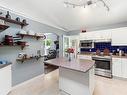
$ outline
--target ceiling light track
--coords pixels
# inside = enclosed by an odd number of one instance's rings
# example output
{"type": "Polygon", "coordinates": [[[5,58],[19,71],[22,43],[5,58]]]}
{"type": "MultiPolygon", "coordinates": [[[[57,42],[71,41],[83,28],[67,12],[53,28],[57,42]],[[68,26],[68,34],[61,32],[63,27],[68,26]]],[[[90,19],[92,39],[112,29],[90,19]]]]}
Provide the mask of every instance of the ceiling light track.
{"type": "Polygon", "coordinates": [[[99,0],[95,1],[91,0],[87,0],[87,1],[81,4],[78,4],[69,2],[69,1],[70,0],[66,1],[63,3],[67,6],[65,7],[74,7],[72,8],[79,7],[84,7],[84,9],[86,5],[87,6],[98,3],[98,2],[102,2],[104,6],[104,8],[105,6],[108,12],[110,9],[108,5],[106,4],[104,0],[99,0]]]}
{"type": "Polygon", "coordinates": [[[99,0],[105,5],[103,6],[107,8],[107,11],[111,10],[110,9],[108,5],[106,4],[104,0],[99,0]]]}

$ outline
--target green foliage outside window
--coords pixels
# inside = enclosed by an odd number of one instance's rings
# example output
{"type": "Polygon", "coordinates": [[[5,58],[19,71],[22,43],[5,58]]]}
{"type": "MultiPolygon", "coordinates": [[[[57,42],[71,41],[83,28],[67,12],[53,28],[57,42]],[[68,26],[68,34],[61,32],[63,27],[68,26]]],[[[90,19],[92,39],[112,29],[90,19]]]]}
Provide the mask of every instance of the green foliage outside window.
{"type": "Polygon", "coordinates": [[[45,42],[46,42],[46,46],[51,46],[52,41],[50,39],[46,39],[45,42]]]}

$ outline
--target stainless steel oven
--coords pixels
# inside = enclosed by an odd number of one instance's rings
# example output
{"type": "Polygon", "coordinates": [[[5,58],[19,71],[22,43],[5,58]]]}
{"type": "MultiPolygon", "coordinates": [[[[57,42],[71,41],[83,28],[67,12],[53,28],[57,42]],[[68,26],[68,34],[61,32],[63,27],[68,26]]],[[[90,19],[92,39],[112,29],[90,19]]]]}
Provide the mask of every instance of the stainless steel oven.
{"type": "Polygon", "coordinates": [[[112,58],[109,56],[93,56],[92,59],[95,60],[95,74],[98,75],[99,75],[107,77],[112,78],[112,58]]]}
{"type": "Polygon", "coordinates": [[[80,40],[80,46],[79,44],[80,48],[94,48],[94,44],[92,40],[80,40]]]}

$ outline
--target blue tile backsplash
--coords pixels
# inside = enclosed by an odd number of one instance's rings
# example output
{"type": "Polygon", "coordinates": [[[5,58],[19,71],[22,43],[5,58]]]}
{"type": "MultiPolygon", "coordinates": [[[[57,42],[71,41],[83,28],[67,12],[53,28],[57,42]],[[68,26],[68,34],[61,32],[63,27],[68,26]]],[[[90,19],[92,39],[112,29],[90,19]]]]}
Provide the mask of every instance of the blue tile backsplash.
{"type": "Polygon", "coordinates": [[[95,52],[98,48],[101,52],[102,51],[106,48],[107,48],[111,51],[109,52],[117,51],[117,49],[122,50],[126,53],[127,53],[127,46],[113,46],[112,47],[111,42],[97,42],[94,44],[94,48],[89,49],[83,48],[80,49],[81,52],[95,52]]]}

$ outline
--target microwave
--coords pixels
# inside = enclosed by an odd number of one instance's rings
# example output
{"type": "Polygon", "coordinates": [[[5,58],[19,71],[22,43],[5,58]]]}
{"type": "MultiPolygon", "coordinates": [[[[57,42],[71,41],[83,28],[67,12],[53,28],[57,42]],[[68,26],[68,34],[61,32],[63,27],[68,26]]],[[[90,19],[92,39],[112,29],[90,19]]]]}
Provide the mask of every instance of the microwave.
{"type": "Polygon", "coordinates": [[[82,48],[94,48],[94,42],[91,40],[80,40],[80,42],[79,47],[82,48]]]}

